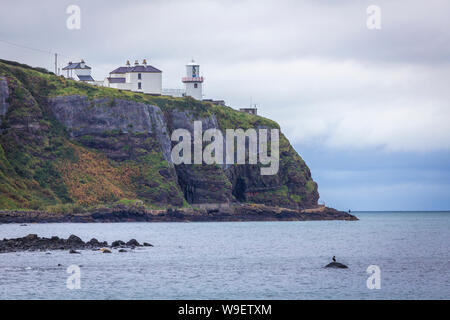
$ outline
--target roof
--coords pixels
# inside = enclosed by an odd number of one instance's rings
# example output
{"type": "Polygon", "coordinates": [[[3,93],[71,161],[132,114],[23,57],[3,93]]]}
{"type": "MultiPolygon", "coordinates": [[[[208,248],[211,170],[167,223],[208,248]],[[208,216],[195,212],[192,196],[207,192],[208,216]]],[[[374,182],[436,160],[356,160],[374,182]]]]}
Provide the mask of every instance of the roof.
{"type": "Polygon", "coordinates": [[[125,83],[125,78],[111,77],[109,77],[107,78],[110,83],[125,83]]]}
{"type": "Polygon", "coordinates": [[[77,75],[78,79],[81,81],[94,81],[94,80],[91,75],[77,75]]]}
{"type": "Polygon", "coordinates": [[[200,65],[193,60],[195,59],[193,59],[186,65],[189,66],[198,66],[200,65]]]}
{"type": "Polygon", "coordinates": [[[81,67],[81,62],[77,62],[75,63],[70,63],[65,67],[61,70],[79,69],[91,69],[91,67],[90,67],[85,64],[85,66],[83,67],[81,67]]]}
{"type": "Polygon", "coordinates": [[[147,66],[141,65],[137,65],[139,66],[127,67],[120,67],[110,72],[110,73],[114,73],[119,74],[133,72],[146,72],[161,73],[162,71],[152,66],[148,65],[147,66]]]}

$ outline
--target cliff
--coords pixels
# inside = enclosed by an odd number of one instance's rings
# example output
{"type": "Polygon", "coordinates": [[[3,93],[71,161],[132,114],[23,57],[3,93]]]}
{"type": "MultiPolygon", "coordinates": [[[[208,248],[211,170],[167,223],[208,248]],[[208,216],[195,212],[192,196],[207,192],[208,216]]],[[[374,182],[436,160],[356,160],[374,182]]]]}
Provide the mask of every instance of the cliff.
{"type": "Polygon", "coordinates": [[[210,128],[222,129],[279,128],[278,124],[265,118],[236,111],[228,107],[218,106],[188,98],[157,97],[131,92],[92,86],[60,77],[41,69],[37,69],[16,63],[0,60],[0,209],[12,210],[25,209],[52,212],[77,211],[120,204],[124,205],[137,203],[151,209],[172,207],[183,208],[204,204],[240,204],[251,203],[282,207],[298,210],[316,207],[318,198],[317,184],[312,180],[309,168],[292,147],[284,135],[280,134],[280,168],[277,175],[260,175],[260,165],[173,165],[170,154],[172,144],[170,137],[174,129],[183,128],[192,132],[194,120],[202,122],[203,130],[210,128]]]}

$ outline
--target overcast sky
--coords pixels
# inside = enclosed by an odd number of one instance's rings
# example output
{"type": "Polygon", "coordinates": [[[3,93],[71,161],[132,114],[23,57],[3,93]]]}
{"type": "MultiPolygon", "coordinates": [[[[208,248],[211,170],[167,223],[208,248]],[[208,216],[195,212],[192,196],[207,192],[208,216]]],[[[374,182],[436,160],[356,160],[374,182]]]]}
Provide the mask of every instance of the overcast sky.
{"type": "MultiPolygon", "coordinates": [[[[205,76],[204,93],[206,98],[224,99],[231,107],[246,107],[252,102],[260,104],[259,113],[280,123],[284,132],[311,168],[314,180],[318,181],[322,202],[344,209],[382,210],[397,209],[450,209],[450,2],[405,0],[369,1],[360,0],[336,1],[328,0],[300,1],[21,1],[2,1],[0,13],[0,40],[60,54],[60,68],[67,61],[83,58],[92,67],[95,80],[103,79],[108,72],[130,60],[146,58],[149,63],[163,71],[163,88],[182,88],[181,78],[185,71],[184,64],[192,58],[201,64],[200,71],[205,76]],[[81,8],[81,30],[70,30],[66,27],[67,7],[73,3],[81,8]],[[374,4],[381,8],[381,30],[369,30],[366,25],[368,6],[374,4]]],[[[51,54],[13,46],[0,41],[0,57],[53,69],[53,58],[51,54]]]]}

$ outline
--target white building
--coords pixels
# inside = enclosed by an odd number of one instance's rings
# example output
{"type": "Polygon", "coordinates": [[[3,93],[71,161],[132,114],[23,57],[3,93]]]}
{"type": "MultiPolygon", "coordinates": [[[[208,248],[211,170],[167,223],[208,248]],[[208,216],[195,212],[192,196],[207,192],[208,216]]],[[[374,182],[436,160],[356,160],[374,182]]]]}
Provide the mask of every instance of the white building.
{"type": "Polygon", "coordinates": [[[202,89],[202,85],[204,78],[200,76],[199,68],[199,64],[195,63],[193,59],[191,62],[186,65],[186,77],[182,77],[182,81],[185,85],[185,96],[189,96],[195,98],[193,99],[202,100],[203,94],[202,89]]]}
{"type": "Polygon", "coordinates": [[[66,71],[66,77],[70,79],[73,79],[78,81],[82,81],[88,83],[95,84],[95,82],[91,75],[91,67],[87,66],[84,61],[83,59],[79,62],[69,62],[67,66],[66,66],[61,70],[66,71]]]}
{"type": "Polygon", "coordinates": [[[125,90],[157,95],[161,95],[162,91],[162,71],[152,66],[148,65],[144,58],[142,65],[136,60],[133,67],[127,60],[126,66],[118,68],[110,72],[109,77],[106,78],[103,85],[108,87],[125,90]]]}

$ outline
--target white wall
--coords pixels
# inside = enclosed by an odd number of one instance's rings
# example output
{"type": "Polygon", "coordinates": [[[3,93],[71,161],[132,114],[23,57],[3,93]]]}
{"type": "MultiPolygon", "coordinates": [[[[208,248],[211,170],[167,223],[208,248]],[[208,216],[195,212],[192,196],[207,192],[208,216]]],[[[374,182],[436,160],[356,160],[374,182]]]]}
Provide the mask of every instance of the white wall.
{"type": "Polygon", "coordinates": [[[104,86],[118,89],[129,90],[133,91],[146,93],[151,94],[162,94],[162,73],[141,73],[141,80],[138,79],[138,72],[130,72],[132,73],[120,74],[110,74],[110,77],[117,78],[125,78],[125,83],[110,83],[107,78],[104,82],[104,86]],[[139,81],[141,84],[141,89],[138,89],[138,85],[139,81]]]}
{"type": "Polygon", "coordinates": [[[197,88],[195,88],[195,83],[191,82],[187,82],[186,84],[185,82],[186,90],[186,96],[190,96],[198,100],[202,100],[203,95],[202,94],[202,83],[197,83],[197,88]]]}
{"type": "Polygon", "coordinates": [[[131,73],[127,73],[127,82],[130,82],[132,91],[142,92],[152,94],[162,94],[162,73],[147,73],[145,72],[141,73],[141,80],[138,80],[138,72],[133,72],[131,73]],[[139,81],[141,84],[141,89],[138,89],[138,85],[139,81]]]}

